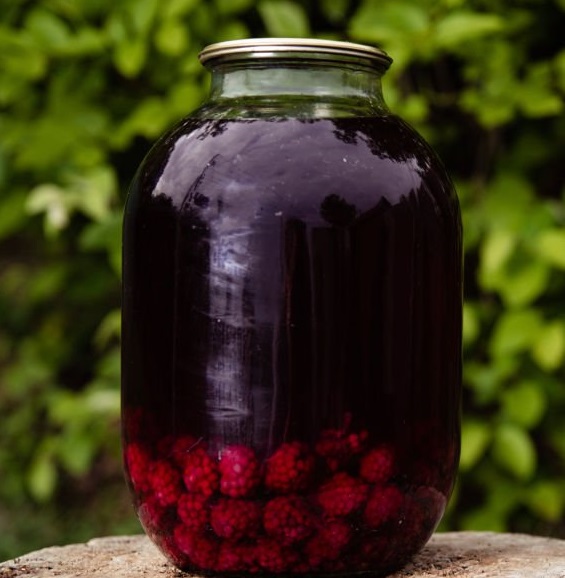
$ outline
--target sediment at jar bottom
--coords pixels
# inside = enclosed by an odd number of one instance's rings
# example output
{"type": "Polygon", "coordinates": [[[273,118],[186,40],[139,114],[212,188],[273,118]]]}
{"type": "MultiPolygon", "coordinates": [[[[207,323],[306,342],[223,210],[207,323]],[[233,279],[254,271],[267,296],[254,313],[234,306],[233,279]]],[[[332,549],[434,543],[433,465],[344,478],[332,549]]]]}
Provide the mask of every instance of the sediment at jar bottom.
{"type": "Polygon", "coordinates": [[[307,444],[298,440],[284,442],[262,461],[253,448],[239,444],[227,445],[218,452],[211,451],[207,440],[192,434],[159,435],[143,422],[143,412],[136,410],[124,422],[124,459],[127,477],[139,518],[146,532],[172,563],[183,570],[207,573],[332,574],[368,571],[379,573],[401,566],[426,543],[443,514],[448,494],[438,479],[445,476],[441,463],[428,462],[407,471],[398,454],[402,450],[389,441],[372,439],[368,431],[332,428],[321,431],[315,443],[307,444]]]}

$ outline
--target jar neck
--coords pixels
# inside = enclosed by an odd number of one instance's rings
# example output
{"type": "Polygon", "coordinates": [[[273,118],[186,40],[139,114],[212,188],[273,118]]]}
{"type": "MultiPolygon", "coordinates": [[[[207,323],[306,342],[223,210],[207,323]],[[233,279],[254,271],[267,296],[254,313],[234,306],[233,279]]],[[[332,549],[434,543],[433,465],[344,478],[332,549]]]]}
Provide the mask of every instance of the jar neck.
{"type": "Polygon", "coordinates": [[[388,112],[382,93],[381,81],[383,73],[381,69],[351,63],[320,61],[305,61],[297,58],[284,60],[279,59],[229,63],[216,63],[211,69],[212,74],[210,98],[208,110],[215,108],[222,117],[282,116],[311,118],[382,115],[388,112]]]}

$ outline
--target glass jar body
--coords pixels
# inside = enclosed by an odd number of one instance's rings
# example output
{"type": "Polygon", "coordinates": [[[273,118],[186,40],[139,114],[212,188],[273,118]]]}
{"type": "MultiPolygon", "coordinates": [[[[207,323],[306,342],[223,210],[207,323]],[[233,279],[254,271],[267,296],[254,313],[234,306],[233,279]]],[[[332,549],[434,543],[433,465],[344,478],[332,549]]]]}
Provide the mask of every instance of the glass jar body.
{"type": "Polygon", "coordinates": [[[212,103],[181,123],[152,149],[131,185],[124,222],[123,379],[123,440],[126,475],[140,520],[148,534],[175,565],[184,570],[204,573],[347,574],[370,571],[381,575],[403,564],[426,543],[441,517],[453,485],[458,460],[461,371],[461,230],[458,203],[450,182],[433,152],[409,126],[387,112],[312,117],[250,112],[239,117],[212,103]]]}

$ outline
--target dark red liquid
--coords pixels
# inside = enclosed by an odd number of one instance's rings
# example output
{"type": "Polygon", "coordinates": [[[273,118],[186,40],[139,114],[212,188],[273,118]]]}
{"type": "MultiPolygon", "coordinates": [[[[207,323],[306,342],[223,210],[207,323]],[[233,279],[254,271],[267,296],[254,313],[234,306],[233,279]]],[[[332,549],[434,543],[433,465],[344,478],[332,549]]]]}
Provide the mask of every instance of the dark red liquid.
{"type": "Polygon", "coordinates": [[[461,235],[457,199],[434,155],[408,127],[393,117],[367,119],[187,121],[153,149],[133,184],[127,206],[124,231],[123,374],[124,447],[129,481],[144,527],[169,557],[182,569],[216,572],[319,573],[384,572],[401,564],[423,545],[439,521],[453,484],[458,457],[461,356],[461,235]],[[258,461],[258,473],[236,496],[221,488],[223,450],[230,446],[250,448],[258,461]],[[287,442],[301,442],[301,465],[308,464],[305,480],[269,478],[270,457],[287,442]],[[358,481],[359,502],[350,512],[324,506],[323,493],[337,473],[358,481]],[[251,531],[218,529],[220,510],[235,498],[255,503],[259,509],[251,531]],[[196,507],[191,499],[201,492],[183,459],[199,449],[212,459],[211,484],[196,507]],[[285,510],[280,515],[282,529],[268,520],[269,502],[281,496],[298,497],[308,519],[300,523],[285,510]],[[379,479],[366,474],[369,452],[383,449],[392,462],[379,479]],[[319,546],[321,529],[335,522],[336,543],[319,546]],[[370,497],[384,488],[403,500],[378,503],[370,497]],[[190,440],[178,461],[173,443],[183,437],[190,440]],[[275,553],[273,541],[285,549],[275,553]]]}

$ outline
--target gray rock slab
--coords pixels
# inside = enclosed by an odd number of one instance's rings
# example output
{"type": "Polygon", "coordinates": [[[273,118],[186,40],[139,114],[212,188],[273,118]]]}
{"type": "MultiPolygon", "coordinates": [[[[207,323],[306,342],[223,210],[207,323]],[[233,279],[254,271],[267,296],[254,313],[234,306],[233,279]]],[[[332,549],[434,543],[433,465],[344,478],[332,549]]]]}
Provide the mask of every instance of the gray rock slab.
{"type": "MultiPolygon", "coordinates": [[[[420,554],[402,570],[391,575],[390,578],[440,578],[444,577],[473,578],[565,578],[565,541],[555,539],[518,534],[502,534],[482,532],[437,533],[420,554]]],[[[146,537],[141,535],[97,538],[86,543],[46,548],[0,564],[0,578],[182,578],[189,575],[172,567],[146,537]]]]}

